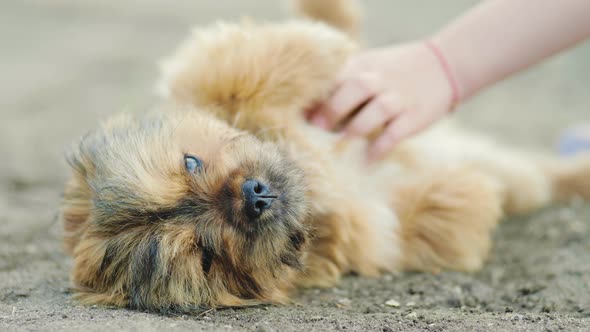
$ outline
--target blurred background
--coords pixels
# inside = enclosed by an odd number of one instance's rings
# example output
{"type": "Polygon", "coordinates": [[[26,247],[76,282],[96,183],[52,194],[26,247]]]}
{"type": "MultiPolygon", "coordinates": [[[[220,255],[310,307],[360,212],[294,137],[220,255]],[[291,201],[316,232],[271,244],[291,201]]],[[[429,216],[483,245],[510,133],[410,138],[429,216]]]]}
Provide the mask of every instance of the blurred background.
{"type": "MultiPolygon", "coordinates": [[[[19,1],[2,1],[0,13],[0,39],[2,43],[0,57],[0,108],[1,115],[0,142],[1,159],[0,178],[4,185],[57,184],[63,181],[62,151],[67,145],[107,116],[123,109],[144,109],[154,104],[153,84],[158,76],[157,62],[171,52],[187,34],[191,26],[207,24],[219,19],[234,19],[245,15],[260,19],[279,20],[289,16],[284,2],[269,0],[217,0],[206,4],[201,1],[163,1],[147,0],[125,1],[23,0],[19,1]]],[[[556,57],[529,71],[493,88],[461,108],[459,115],[476,128],[487,130],[515,142],[538,146],[551,147],[563,126],[585,119],[590,121],[590,45],[584,45],[572,51],[556,57]]],[[[373,0],[365,2],[364,38],[368,47],[424,37],[478,1],[448,0],[435,4],[427,0],[404,1],[373,0]]]]}
{"type": "MultiPolygon", "coordinates": [[[[67,288],[68,259],[61,254],[54,218],[67,172],[63,156],[70,144],[111,114],[126,109],[139,110],[148,109],[155,103],[154,84],[158,76],[157,62],[171,52],[195,25],[205,25],[220,19],[232,19],[247,16],[262,20],[281,20],[289,16],[286,4],[275,0],[228,0],[202,1],[111,0],[91,1],[63,0],[10,0],[0,2],[0,303],[1,312],[11,311],[14,303],[35,294],[40,301],[67,301],[60,291],[67,288]]],[[[469,127],[489,133],[504,140],[538,149],[552,150],[563,127],[583,121],[590,122],[590,45],[586,44],[552,59],[487,91],[459,109],[457,114],[469,127]]],[[[433,1],[365,0],[364,39],[369,47],[424,37],[479,1],[457,0],[433,1]]],[[[25,302],[32,308],[39,308],[33,303],[25,302]]]]}

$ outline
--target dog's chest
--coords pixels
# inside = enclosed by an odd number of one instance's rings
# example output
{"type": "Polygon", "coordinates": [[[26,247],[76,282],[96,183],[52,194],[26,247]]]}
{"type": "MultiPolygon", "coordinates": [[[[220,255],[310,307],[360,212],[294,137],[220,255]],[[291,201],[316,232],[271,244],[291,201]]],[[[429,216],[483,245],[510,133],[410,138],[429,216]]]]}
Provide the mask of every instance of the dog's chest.
{"type": "Polygon", "coordinates": [[[348,220],[342,222],[340,231],[349,231],[350,247],[354,249],[347,253],[353,265],[351,269],[360,272],[372,270],[396,270],[401,250],[398,238],[399,221],[394,211],[391,192],[394,185],[391,181],[397,171],[395,165],[391,165],[391,169],[367,167],[365,160],[366,152],[366,141],[361,139],[348,140],[344,141],[334,134],[328,133],[306,125],[304,129],[305,136],[322,154],[322,164],[317,165],[325,172],[317,189],[318,193],[331,196],[326,198],[330,206],[321,208],[326,209],[336,209],[341,213],[345,213],[348,220]]]}

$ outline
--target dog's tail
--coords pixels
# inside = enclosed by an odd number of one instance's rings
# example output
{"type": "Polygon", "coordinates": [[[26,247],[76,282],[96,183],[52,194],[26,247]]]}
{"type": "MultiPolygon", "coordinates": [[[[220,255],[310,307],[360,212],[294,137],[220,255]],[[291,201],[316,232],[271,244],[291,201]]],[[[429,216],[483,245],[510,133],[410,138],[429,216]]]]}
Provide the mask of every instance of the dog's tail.
{"type": "Polygon", "coordinates": [[[348,34],[350,36],[356,39],[358,38],[361,18],[361,9],[359,4],[354,0],[290,0],[294,7],[296,13],[313,20],[320,21],[348,34]]]}

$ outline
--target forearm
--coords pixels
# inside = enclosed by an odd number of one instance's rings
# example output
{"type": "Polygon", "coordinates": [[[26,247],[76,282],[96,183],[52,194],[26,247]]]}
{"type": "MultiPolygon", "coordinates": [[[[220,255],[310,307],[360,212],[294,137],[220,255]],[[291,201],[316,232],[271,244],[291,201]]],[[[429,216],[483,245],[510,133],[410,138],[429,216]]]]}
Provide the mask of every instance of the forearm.
{"type": "Polygon", "coordinates": [[[461,100],[465,100],[482,89],[545,58],[573,45],[590,36],[590,1],[586,0],[488,0],[477,6],[433,36],[432,41],[444,54],[459,85],[459,93],[461,100]]]}

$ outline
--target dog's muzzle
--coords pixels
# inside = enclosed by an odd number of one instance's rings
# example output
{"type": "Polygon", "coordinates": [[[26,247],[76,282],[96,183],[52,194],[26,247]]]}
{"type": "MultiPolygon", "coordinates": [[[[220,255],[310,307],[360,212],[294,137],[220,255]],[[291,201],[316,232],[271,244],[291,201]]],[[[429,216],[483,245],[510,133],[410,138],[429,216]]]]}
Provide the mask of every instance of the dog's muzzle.
{"type": "Polygon", "coordinates": [[[259,218],[264,212],[270,208],[274,200],[278,197],[272,194],[270,188],[262,182],[253,179],[249,179],[244,182],[242,186],[242,191],[244,202],[244,209],[248,218],[253,221],[259,218]]]}

